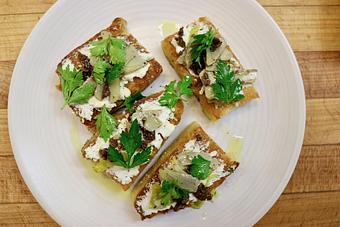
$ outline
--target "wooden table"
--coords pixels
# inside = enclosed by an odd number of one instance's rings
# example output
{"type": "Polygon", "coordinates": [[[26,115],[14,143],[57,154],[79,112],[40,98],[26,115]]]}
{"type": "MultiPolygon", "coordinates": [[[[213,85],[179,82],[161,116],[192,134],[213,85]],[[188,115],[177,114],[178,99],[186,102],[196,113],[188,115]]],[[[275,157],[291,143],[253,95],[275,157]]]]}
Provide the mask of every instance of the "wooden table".
{"type": "MultiPolygon", "coordinates": [[[[305,225],[340,226],[340,0],[261,0],[259,1],[274,18],[290,41],[300,65],[305,87],[307,102],[307,122],[303,148],[295,171],[288,185],[279,199],[273,207],[262,219],[258,224],[259,226],[270,225],[297,226],[305,225]]],[[[8,133],[7,120],[7,103],[9,86],[13,68],[20,49],[31,30],[47,9],[53,4],[55,0],[0,0],[0,225],[43,225],[52,226],[56,224],[40,207],[26,186],[17,168],[12,152],[8,133]]]]}

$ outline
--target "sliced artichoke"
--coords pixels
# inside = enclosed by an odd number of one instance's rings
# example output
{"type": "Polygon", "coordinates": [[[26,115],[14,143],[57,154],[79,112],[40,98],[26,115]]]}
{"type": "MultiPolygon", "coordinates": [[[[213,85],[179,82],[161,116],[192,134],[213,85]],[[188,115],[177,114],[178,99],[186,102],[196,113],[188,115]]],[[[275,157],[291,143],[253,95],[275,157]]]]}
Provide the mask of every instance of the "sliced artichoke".
{"type": "Polygon", "coordinates": [[[101,36],[104,40],[105,39],[112,36],[112,34],[110,32],[106,31],[101,31],[101,36]]]}
{"type": "Polygon", "coordinates": [[[103,96],[104,84],[97,84],[97,86],[95,90],[94,96],[99,100],[101,101],[103,98],[103,96]]]}
{"type": "Polygon", "coordinates": [[[190,192],[196,192],[198,187],[200,183],[200,181],[192,176],[186,173],[183,173],[177,172],[166,168],[159,171],[161,180],[167,180],[172,182],[181,188],[189,191],[190,192]]]}
{"type": "Polygon", "coordinates": [[[114,103],[115,102],[119,99],[120,95],[120,79],[116,79],[111,83],[113,84],[109,85],[109,89],[110,93],[109,98],[110,103],[114,103]]]}
{"type": "Polygon", "coordinates": [[[226,49],[226,45],[223,41],[222,44],[214,51],[213,52],[209,49],[207,50],[206,55],[206,65],[210,66],[211,65],[215,63],[219,58],[220,60],[220,57],[225,50],[228,50],[226,49]]]}
{"type": "Polygon", "coordinates": [[[159,207],[161,205],[160,200],[161,185],[158,183],[154,183],[151,187],[151,196],[149,206],[150,209],[152,209],[156,207],[159,207]]]}
{"type": "Polygon", "coordinates": [[[126,56],[125,54],[125,62],[128,63],[134,58],[138,55],[138,50],[132,45],[130,45],[126,47],[125,52],[126,56]]]}
{"type": "Polygon", "coordinates": [[[183,54],[184,54],[184,62],[186,66],[190,67],[192,65],[192,61],[191,50],[193,48],[187,48],[183,54]]]}
{"type": "Polygon", "coordinates": [[[138,50],[132,45],[130,45],[125,49],[126,53],[126,63],[124,67],[123,72],[124,74],[128,74],[137,70],[145,66],[146,62],[146,60],[140,55],[139,54],[138,50]]]}
{"type": "Polygon", "coordinates": [[[104,171],[113,166],[113,163],[107,160],[105,160],[101,159],[101,160],[98,161],[100,162],[95,163],[93,167],[93,170],[98,173],[104,172],[104,171]]]}
{"type": "Polygon", "coordinates": [[[162,123],[157,117],[152,114],[148,114],[147,116],[146,114],[146,119],[144,123],[144,128],[149,131],[153,131],[159,128],[162,124],[162,123]]]}
{"type": "Polygon", "coordinates": [[[140,69],[145,66],[146,62],[141,56],[138,55],[131,60],[125,65],[123,70],[124,74],[128,74],[133,72],[139,69],[140,69]]]}

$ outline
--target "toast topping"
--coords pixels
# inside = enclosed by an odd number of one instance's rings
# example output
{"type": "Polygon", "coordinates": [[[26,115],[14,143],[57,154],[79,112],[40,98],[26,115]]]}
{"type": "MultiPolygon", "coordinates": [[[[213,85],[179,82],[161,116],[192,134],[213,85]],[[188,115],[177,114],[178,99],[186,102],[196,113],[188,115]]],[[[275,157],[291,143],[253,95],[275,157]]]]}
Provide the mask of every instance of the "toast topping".
{"type": "MultiPolygon", "coordinates": [[[[78,72],[82,74],[85,79],[90,78],[96,82],[95,90],[87,88],[88,94],[86,94],[86,101],[67,103],[73,106],[76,112],[81,117],[83,122],[86,120],[91,121],[95,112],[99,112],[104,105],[109,111],[117,106],[117,101],[124,100],[131,95],[131,91],[127,86],[129,82],[133,82],[135,78],[143,78],[150,69],[150,61],[154,58],[143,49],[137,47],[135,43],[130,42],[128,36],[121,36],[113,37],[110,32],[102,32],[100,37],[88,44],[83,45],[79,50],[73,52],[70,56],[62,61],[62,66],[59,72],[62,79],[63,75],[62,70],[66,70],[78,72]]],[[[62,85],[63,90],[68,89],[62,85]]],[[[64,94],[65,102],[67,97],[64,94]]]]}
{"type": "Polygon", "coordinates": [[[160,211],[167,210],[173,208],[175,211],[189,206],[196,207],[200,207],[204,201],[213,199],[214,191],[209,187],[218,180],[230,174],[237,166],[237,164],[230,166],[221,158],[217,151],[210,150],[209,146],[209,142],[199,137],[188,141],[184,146],[180,152],[175,155],[159,169],[156,177],[145,187],[143,196],[137,197],[137,209],[142,212],[144,217],[160,211]]]}
{"type": "MultiPolygon", "coordinates": [[[[102,150],[109,148],[110,143],[109,140],[106,141],[102,138],[98,136],[94,144],[90,146],[85,149],[85,157],[94,161],[97,161],[101,159],[102,158],[100,152],[102,150]]],[[[118,125],[115,131],[114,130],[112,134],[109,138],[118,139],[120,134],[124,131],[125,131],[128,126],[129,128],[129,123],[128,119],[124,118],[120,120],[118,120],[118,125]]]]}
{"type": "Polygon", "coordinates": [[[163,106],[159,103],[159,99],[146,102],[140,105],[136,108],[136,112],[132,114],[132,119],[136,119],[142,127],[149,131],[155,131],[155,138],[150,144],[154,146],[159,149],[164,139],[168,138],[175,128],[175,125],[170,122],[174,118],[174,114],[172,110],[165,106],[163,106]]]}
{"type": "Polygon", "coordinates": [[[65,70],[68,66],[70,70],[73,71],[75,67],[71,60],[72,59],[67,58],[63,60],[62,63],[62,69],[65,70]]]}
{"type": "Polygon", "coordinates": [[[213,26],[200,22],[195,22],[181,28],[171,41],[171,44],[176,48],[176,52],[179,56],[177,60],[177,63],[185,66],[192,76],[200,79],[201,85],[200,94],[205,95],[209,102],[220,102],[228,104],[237,102],[244,98],[243,93],[243,87],[252,85],[256,77],[256,70],[244,70],[235,58],[229,48],[225,40],[221,37],[213,26]]]}

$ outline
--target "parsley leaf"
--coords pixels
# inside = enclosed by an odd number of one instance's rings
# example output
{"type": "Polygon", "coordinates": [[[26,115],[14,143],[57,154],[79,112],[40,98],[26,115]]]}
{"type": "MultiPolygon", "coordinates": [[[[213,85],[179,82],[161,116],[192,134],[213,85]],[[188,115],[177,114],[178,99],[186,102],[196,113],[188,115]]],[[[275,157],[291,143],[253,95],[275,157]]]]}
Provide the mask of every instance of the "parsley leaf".
{"type": "Polygon", "coordinates": [[[93,70],[93,74],[95,81],[99,84],[103,84],[105,81],[105,74],[107,70],[111,67],[109,63],[105,62],[104,60],[98,59],[95,64],[93,70]]]}
{"type": "Polygon", "coordinates": [[[138,153],[134,155],[132,165],[131,163],[130,168],[132,168],[140,165],[148,161],[151,154],[152,148],[150,145],[149,147],[148,147],[141,152],[138,153]]]}
{"type": "Polygon", "coordinates": [[[140,91],[139,91],[134,94],[128,97],[124,100],[124,104],[127,109],[131,112],[133,112],[133,106],[135,102],[145,97],[145,96],[142,95],[140,91]]]}
{"type": "Polygon", "coordinates": [[[134,120],[128,132],[122,132],[120,137],[120,141],[124,148],[127,154],[126,160],[120,151],[113,147],[111,145],[108,150],[108,159],[117,165],[121,166],[125,168],[132,168],[140,165],[148,161],[152,151],[152,147],[148,147],[140,152],[136,152],[138,148],[140,148],[142,144],[142,135],[137,120],[134,120]]]}
{"type": "Polygon", "coordinates": [[[191,50],[191,55],[193,62],[195,62],[199,64],[201,67],[201,60],[203,51],[204,51],[210,48],[211,46],[215,35],[213,31],[210,29],[209,31],[203,34],[199,34],[194,36],[191,45],[192,49],[191,50]]]}
{"type": "Polygon", "coordinates": [[[126,55],[125,51],[126,43],[124,40],[120,39],[111,38],[111,40],[108,51],[109,51],[110,61],[113,64],[124,63],[125,61],[125,55],[126,55]]]}
{"type": "Polygon", "coordinates": [[[102,109],[100,114],[96,116],[96,126],[99,131],[100,137],[104,139],[104,141],[106,141],[108,140],[115,129],[117,123],[114,117],[109,113],[104,104],[104,106],[102,109]]]}
{"type": "Polygon", "coordinates": [[[176,84],[176,80],[169,83],[166,87],[165,91],[161,97],[160,96],[159,102],[162,106],[166,106],[171,109],[175,107],[176,103],[180,100],[182,95],[188,95],[192,94],[192,91],[190,87],[192,80],[189,76],[185,76],[181,81],[176,84]]]}
{"type": "Polygon", "coordinates": [[[64,70],[60,65],[57,70],[58,71],[60,75],[60,79],[62,90],[63,96],[66,104],[68,104],[74,90],[81,86],[84,82],[83,78],[82,71],[78,71],[74,68],[73,70],[70,70],[70,66],[68,64],[67,66],[64,70]]]}
{"type": "Polygon", "coordinates": [[[123,69],[124,65],[124,63],[118,63],[114,65],[106,72],[106,74],[107,80],[110,86],[112,83],[115,79],[119,78],[120,75],[123,69]]]}
{"type": "Polygon", "coordinates": [[[119,77],[122,71],[125,64],[125,56],[126,54],[125,49],[127,44],[125,40],[111,37],[113,35],[109,35],[108,37],[104,39],[91,42],[92,47],[89,52],[94,56],[99,57],[108,57],[110,63],[114,66],[112,66],[107,62],[101,59],[98,59],[94,67],[93,73],[95,79],[98,84],[103,84],[105,81],[105,75],[109,84],[111,84],[115,79],[119,77]]]}
{"type": "Polygon", "coordinates": [[[135,119],[132,123],[130,129],[128,133],[123,131],[120,137],[120,141],[122,144],[127,153],[128,161],[129,161],[128,164],[130,167],[132,157],[136,150],[141,146],[142,142],[142,135],[139,128],[138,121],[135,119]]]}
{"type": "Polygon", "coordinates": [[[90,52],[93,56],[100,57],[101,57],[105,55],[109,55],[110,63],[115,64],[120,63],[124,63],[125,61],[125,48],[127,44],[126,44],[125,40],[116,38],[113,38],[111,34],[108,37],[104,39],[91,42],[92,49],[91,47],[90,52]]]}
{"type": "Polygon", "coordinates": [[[185,76],[180,82],[179,81],[177,86],[178,90],[178,94],[179,96],[186,95],[192,95],[193,93],[191,88],[190,87],[190,86],[192,82],[191,78],[189,76],[185,76]]]}
{"type": "Polygon", "coordinates": [[[162,183],[160,193],[161,198],[161,203],[163,206],[167,206],[171,204],[174,200],[181,199],[185,199],[189,197],[189,192],[186,190],[178,187],[173,183],[169,181],[165,180],[162,183]]]}
{"type": "Polygon", "coordinates": [[[129,168],[128,167],[126,163],[122,154],[115,148],[110,145],[108,149],[108,159],[115,164],[119,166],[121,166],[125,168],[129,168]]]}
{"type": "Polygon", "coordinates": [[[87,102],[93,95],[96,87],[96,85],[93,81],[92,83],[87,83],[82,86],[81,86],[74,90],[71,96],[68,101],[68,104],[83,104],[87,102]]]}
{"type": "Polygon", "coordinates": [[[199,180],[203,180],[207,178],[209,175],[210,164],[211,162],[205,159],[200,155],[197,155],[197,156],[193,158],[192,163],[190,170],[191,175],[194,177],[198,178],[199,180]]]}
{"type": "Polygon", "coordinates": [[[108,47],[110,39],[108,37],[107,39],[103,39],[94,41],[91,42],[91,46],[93,46],[90,50],[91,55],[96,56],[94,57],[98,57],[109,54],[108,53],[108,47]]]}
{"type": "Polygon", "coordinates": [[[244,96],[242,93],[242,83],[240,79],[236,79],[234,73],[229,64],[221,60],[217,63],[217,65],[215,74],[216,78],[216,83],[212,85],[213,90],[215,94],[215,99],[223,101],[228,104],[233,102],[238,101],[244,98],[244,96]]]}
{"type": "Polygon", "coordinates": [[[159,100],[159,103],[164,106],[166,106],[170,108],[173,108],[176,104],[179,99],[179,98],[175,90],[176,81],[172,81],[166,86],[166,90],[165,91],[159,100]]]}

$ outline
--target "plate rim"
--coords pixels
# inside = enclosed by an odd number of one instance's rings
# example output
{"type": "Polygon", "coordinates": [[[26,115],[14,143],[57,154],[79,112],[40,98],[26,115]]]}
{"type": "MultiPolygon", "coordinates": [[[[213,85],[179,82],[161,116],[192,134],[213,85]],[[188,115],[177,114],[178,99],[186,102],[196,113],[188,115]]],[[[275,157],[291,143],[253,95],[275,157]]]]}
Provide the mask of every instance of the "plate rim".
{"type": "MultiPolygon", "coordinates": [[[[301,94],[298,98],[298,100],[301,104],[301,110],[298,114],[301,119],[298,126],[299,132],[294,151],[291,156],[289,163],[283,178],[276,188],[273,194],[252,217],[248,222],[251,226],[257,223],[269,210],[279,198],[287,185],[296,167],[302,148],[305,130],[306,118],[306,100],[304,86],[300,69],[296,57],[288,40],[276,22],[260,3],[255,0],[250,0],[249,3],[254,5],[259,13],[261,13],[265,19],[269,21],[277,36],[284,46],[288,53],[287,55],[292,62],[292,66],[294,67],[297,74],[296,86],[301,94]]],[[[16,60],[16,63],[12,75],[8,97],[8,110],[7,114],[8,122],[8,128],[11,146],[19,171],[25,183],[36,200],[43,209],[53,220],[59,224],[66,224],[48,203],[43,199],[38,190],[38,185],[33,182],[27,172],[20,153],[17,148],[14,129],[12,125],[13,120],[12,116],[13,108],[14,93],[12,88],[18,76],[15,76],[19,66],[18,65],[22,62],[24,53],[27,51],[28,47],[33,41],[33,36],[52,15],[67,1],[65,0],[58,0],[48,9],[36,24],[25,41],[16,60]]]]}

